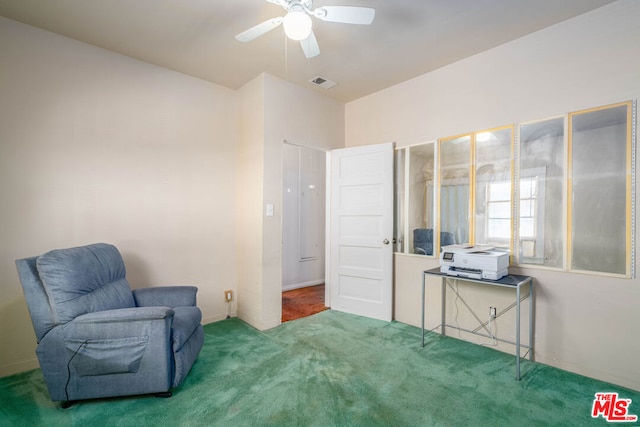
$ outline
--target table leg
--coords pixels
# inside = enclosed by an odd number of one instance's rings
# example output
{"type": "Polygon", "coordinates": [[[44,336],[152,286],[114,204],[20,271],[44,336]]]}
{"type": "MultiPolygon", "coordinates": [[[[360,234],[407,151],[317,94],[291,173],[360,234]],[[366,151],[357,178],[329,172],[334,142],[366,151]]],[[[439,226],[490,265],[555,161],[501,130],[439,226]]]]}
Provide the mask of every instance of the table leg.
{"type": "Polygon", "coordinates": [[[422,309],[421,314],[421,329],[422,337],[421,346],[424,347],[425,343],[425,325],[424,327],[425,319],[425,274],[423,271],[422,278],[422,300],[421,305],[422,309]]]}
{"type": "Polygon", "coordinates": [[[533,279],[530,279],[529,282],[529,360],[532,361],[534,360],[534,351],[533,330],[533,300],[534,296],[533,279]]]}
{"type": "Polygon", "coordinates": [[[441,290],[442,294],[441,307],[441,333],[442,335],[446,335],[445,325],[446,313],[445,306],[446,308],[446,278],[442,276],[441,283],[441,290]]]}
{"type": "Polygon", "coordinates": [[[516,288],[516,380],[519,381],[520,379],[520,284],[516,288]]]}

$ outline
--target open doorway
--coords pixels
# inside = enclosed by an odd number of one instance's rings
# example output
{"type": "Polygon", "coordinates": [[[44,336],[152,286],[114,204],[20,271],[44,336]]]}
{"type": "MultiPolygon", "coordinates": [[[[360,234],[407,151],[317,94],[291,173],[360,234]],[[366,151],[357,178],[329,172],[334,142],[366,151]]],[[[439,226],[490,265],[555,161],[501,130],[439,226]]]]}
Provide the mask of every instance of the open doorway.
{"type": "Polygon", "coordinates": [[[287,291],[283,291],[282,296],[282,323],[298,319],[312,315],[328,309],[325,305],[325,284],[319,284],[287,291]]]}
{"type": "Polygon", "coordinates": [[[283,188],[282,287],[283,295],[282,322],[314,314],[325,309],[325,215],[326,197],[325,184],[326,166],[326,152],[307,147],[284,143],[283,150],[283,188]]]}

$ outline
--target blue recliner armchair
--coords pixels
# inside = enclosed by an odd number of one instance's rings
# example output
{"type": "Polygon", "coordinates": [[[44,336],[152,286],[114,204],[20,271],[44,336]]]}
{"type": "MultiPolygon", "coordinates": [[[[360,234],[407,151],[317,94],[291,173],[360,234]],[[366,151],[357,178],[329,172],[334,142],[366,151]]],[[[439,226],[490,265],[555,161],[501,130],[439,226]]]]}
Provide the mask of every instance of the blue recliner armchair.
{"type": "Polygon", "coordinates": [[[201,350],[204,338],[200,309],[196,305],[196,287],[188,286],[159,287],[131,290],[125,276],[125,266],[122,258],[115,246],[99,243],[75,248],[54,250],[40,256],[17,260],[16,264],[38,343],[36,352],[52,401],[62,401],[64,407],[76,400],[130,395],[151,394],[167,397],[171,395],[171,390],[183,381],[201,350]]]}
{"type": "MultiPolygon", "coordinates": [[[[414,253],[424,255],[433,255],[433,229],[414,229],[413,232],[414,253]]],[[[454,244],[455,242],[453,234],[449,232],[440,232],[440,247],[454,244]]]]}

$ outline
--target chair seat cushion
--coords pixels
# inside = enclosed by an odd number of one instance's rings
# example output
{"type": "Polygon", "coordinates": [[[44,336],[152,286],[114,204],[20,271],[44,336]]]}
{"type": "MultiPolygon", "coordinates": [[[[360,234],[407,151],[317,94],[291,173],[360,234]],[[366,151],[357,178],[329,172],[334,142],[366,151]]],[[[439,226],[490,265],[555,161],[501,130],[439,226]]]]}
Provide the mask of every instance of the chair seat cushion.
{"type": "Polygon", "coordinates": [[[174,307],[174,316],[172,326],[172,343],[174,352],[178,352],[188,340],[196,329],[200,324],[202,317],[201,311],[198,307],[188,306],[186,307],[174,307]]]}

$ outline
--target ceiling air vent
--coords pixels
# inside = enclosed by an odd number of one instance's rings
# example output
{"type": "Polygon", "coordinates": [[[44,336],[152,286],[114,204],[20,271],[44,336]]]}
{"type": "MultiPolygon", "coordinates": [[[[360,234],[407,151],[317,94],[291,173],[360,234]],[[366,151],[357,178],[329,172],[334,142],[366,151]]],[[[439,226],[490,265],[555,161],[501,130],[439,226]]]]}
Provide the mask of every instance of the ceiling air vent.
{"type": "Polygon", "coordinates": [[[308,81],[314,84],[325,89],[329,89],[337,85],[337,83],[326,79],[320,76],[318,76],[308,81]]]}

